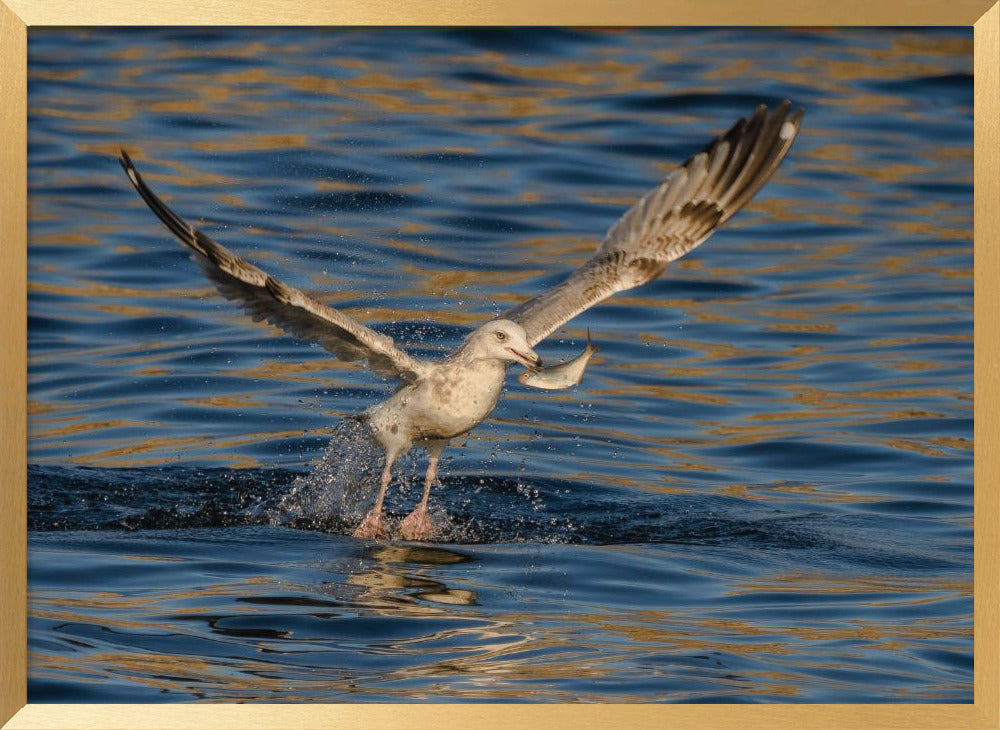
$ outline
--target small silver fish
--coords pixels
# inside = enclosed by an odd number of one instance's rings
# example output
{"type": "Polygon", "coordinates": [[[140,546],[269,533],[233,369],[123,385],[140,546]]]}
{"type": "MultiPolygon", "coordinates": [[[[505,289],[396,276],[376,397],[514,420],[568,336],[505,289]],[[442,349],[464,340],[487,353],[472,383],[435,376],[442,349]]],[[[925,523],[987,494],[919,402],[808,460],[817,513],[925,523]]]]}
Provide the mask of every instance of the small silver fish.
{"type": "Polygon", "coordinates": [[[524,371],[518,376],[518,380],[521,384],[538,389],[554,390],[567,389],[580,383],[582,379],[586,365],[593,355],[600,349],[592,344],[588,328],[586,346],[582,353],[572,360],[550,367],[533,368],[524,371]]]}

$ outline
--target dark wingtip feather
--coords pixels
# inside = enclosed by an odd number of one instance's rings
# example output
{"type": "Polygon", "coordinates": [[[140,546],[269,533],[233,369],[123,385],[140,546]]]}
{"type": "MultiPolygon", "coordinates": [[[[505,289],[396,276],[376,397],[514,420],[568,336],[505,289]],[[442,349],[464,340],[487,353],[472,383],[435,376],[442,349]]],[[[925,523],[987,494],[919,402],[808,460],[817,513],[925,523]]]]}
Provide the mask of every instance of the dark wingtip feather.
{"type": "Polygon", "coordinates": [[[141,178],[138,173],[130,156],[125,148],[121,147],[119,151],[119,163],[134,187],[141,192],[141,178]]]}

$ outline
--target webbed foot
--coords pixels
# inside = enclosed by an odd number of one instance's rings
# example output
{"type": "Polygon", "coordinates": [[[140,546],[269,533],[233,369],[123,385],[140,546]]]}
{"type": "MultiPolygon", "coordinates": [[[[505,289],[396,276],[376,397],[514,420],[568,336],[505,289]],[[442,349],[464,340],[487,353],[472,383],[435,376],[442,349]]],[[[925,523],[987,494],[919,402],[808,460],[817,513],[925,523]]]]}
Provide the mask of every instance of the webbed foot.
{"type": "Polygon", "coordinates": [[[428,515],[426,507],[419,506],[405,518],[400,525],[399,532],[401,538],[408,541],[419,541],[426,540],[433,534],[433,526],[428,515]]]}
{"type": "Polygon", "coordinates": [[[353,536],[357,538],[366,539],[374,539],[379,540],[388,538],[388,532],[385,527],[384,518],[381,512],[376,513],[375,511],[369,513],[354,531],[353,536]]]}

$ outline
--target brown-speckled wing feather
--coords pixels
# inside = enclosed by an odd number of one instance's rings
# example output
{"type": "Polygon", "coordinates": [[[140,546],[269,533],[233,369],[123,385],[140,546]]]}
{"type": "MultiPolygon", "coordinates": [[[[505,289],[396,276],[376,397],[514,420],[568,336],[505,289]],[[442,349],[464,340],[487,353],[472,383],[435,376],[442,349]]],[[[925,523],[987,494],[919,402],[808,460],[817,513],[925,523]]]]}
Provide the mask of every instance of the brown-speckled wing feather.
{"type": "Polygon", "coordinates": [[[206,274],[226,297],[240,302],[256,321],[265,320],[302,339],[319,343],[326,349],[346,361],[367,360],[370,368],[384,376],[411,382],[426,370],[427,364],[410,356],[396,347],[392,339],[375,331],[342,312],[324,305],[301,291],[274,278],[256,266],[243,260],[174,213],[148,186],[135,168],[128,154],[123,150],[119,161],[134,187],[149,207],[181,242],[193,251],[206,274]]]}
{"type": "Polygon", "coordinates": [[[660,185],[645,195],[614,224],[595,254],[561,284],[523,303],[500,316],[522,324],[528,335],[532,347],[572,318],[615,293],[639,286],[659,276],[670,262],[684,255],[708,238],[717,228],[745,205],[770,178],[788,151],[799,130],[803,110],[792,111],[787,100],[770,113],[765,106],[759,107],[749,120],[742,118],[729,130],[668,175],[660,185]]]}

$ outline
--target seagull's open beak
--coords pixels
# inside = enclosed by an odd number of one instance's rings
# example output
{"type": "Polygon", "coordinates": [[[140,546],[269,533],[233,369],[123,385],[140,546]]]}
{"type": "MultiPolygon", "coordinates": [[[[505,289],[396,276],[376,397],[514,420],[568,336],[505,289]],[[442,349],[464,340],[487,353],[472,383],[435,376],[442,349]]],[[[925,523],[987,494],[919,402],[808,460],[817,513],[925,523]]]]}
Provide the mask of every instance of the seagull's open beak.
{"type": "Polygon", "coordinates": [[[537,368],[542,366],[542,359],[534,351],[529,349],[525,352],[520,351],[510,347],[505,348],[514,355],[515,359],[529,369],[537,368]]]}

